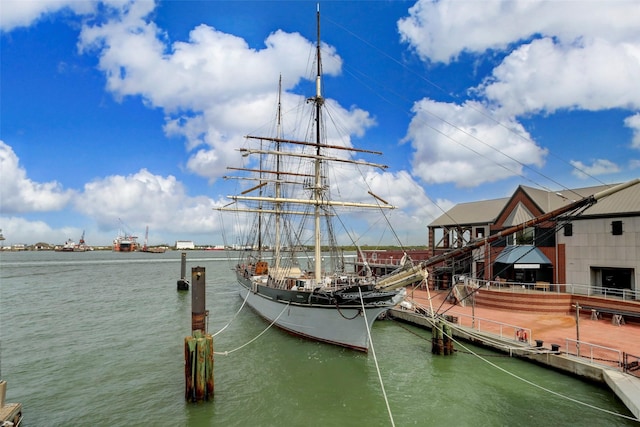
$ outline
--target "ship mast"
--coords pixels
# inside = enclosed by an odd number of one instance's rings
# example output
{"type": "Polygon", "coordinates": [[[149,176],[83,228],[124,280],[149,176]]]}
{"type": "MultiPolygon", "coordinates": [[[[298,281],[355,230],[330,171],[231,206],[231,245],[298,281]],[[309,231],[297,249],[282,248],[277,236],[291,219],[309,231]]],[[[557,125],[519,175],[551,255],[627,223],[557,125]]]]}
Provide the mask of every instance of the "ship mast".
{"type": "Polygon", "coordinates": [[[319,285],[321,281],[321,270],[322,266],[321,247],[320,213],[322,197],[321,166],[322,166],[321,153],[321,109],[324,102],[321,90],[321,77],[322,73],[321,62],[320,35],[320,10],[318,3],[317,10],[317,39],[316,56],[317,62],[316,85],[316,97],[309,99],[315,103],[316,146],[315,173],[313,190],[315,205],[314,209],[315,257],[315,276],[316,284],[319,285]]]}
{"type": "MultiPolygon", "coordinates": [[[[276,271],[279,271],[280,263],[280,252],[281,240],[280,235],[281,223],[282,203],[275,203],[274,209],[275,211],[275,246],[274,251],[275,267],[276,271]]],[[[278,89],[277,127],[276,134],[278,138],[282,138],[281,111],[282,77],[280,74],[278,89]]],[[[276,159],[275,186],[275,195],[278,200],[281,196],[281,185],[280,181],[281,177],[280,172],[280,156],[277,154],[276,159]]],[[[276,143],[276,151],[280,153],[281,144],[278,140],[276,143]]]]}

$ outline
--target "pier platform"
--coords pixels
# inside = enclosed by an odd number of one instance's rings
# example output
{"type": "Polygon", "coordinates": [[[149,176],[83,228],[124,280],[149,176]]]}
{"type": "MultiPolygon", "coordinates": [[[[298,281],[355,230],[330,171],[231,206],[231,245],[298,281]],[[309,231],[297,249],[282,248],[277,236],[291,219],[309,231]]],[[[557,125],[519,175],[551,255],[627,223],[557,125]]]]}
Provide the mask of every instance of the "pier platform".
{"type": "MultiPolygon", "coordinates": [[[[447,299],[448,291],[432,291],[428,294],[426,290],[408,290],[408,298],[423,308],[432,308],[436,313],[444,314],[451,320],[454,337],[518,357],[576,376],[604,384],[612,390],[638,420],[640,420],[640,377],[624,373],[621,368],[623,354],[640,355],[640,323],[616,324],[606,319],[594,319],[584,314],[580,315],[577,324],[575,314],[567,313],[537,313],[533,311],[521,311],[454,305],[447,299]]],[[[430,317],[397,307],[389,312],[391,317],[427,328],[431,327],[430,317]]]]}
{"type": "Polygon", "coordinates": [[[6,425],[18,426],[22,419],[22,405],[19,403],[5,403],[0,409],[0,425],[5,425],[6,422],[11,423],[6,425]]]}

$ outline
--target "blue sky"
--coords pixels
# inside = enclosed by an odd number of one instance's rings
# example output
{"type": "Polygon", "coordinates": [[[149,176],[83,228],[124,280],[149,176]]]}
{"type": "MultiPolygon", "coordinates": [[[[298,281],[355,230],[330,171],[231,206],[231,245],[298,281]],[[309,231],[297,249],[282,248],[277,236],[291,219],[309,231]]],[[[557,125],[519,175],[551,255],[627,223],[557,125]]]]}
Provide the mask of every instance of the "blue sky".
{"type": "MultiPolygon", "coordinates": [[[[84,230],[88,244],[108,245],[122,227],[140,236],[149,225],[151,245],[186,238],[200,244],[223,244],[223,222],[213,209],[228,202],[227,165],[236,165],[242,136],[262,130],[273,114],[278,78],[282,74],[285,104],[314,94],[308,71],[309,48],[315,43],[315,1],[151,1],[0,0],[1,57],[0,66],[0,226],[8,244],[78,240],[84,230]]],[[[640,3],[632,0],[595,1],[335,1],[321,2],[325,97],[334,101],[354,146],[383,151],[387,170],[370,177],[376,193],[400,208],[390,218],[404,244],[427,244],[426,225],[456,203],[508,196],[519,184],[554,190],[625,181],[640,175],[640,3]]]]}

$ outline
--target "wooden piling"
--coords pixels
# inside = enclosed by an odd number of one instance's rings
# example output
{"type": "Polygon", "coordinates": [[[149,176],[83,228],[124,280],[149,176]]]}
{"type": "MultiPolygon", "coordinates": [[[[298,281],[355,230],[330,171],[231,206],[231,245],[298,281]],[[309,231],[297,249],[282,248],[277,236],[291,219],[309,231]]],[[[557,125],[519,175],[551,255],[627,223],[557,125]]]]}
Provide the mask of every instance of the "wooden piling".
{"type": "Polygon", "coordinates": [[[203,334],[207,332],[206,329],[205,319],[206,315],[206,292],[205,267],[194,267],[192,270],[192,332],[198,330],[202,331],[203,334]]]}
{"type": "Polygon", "coordinates": [[[177,290],[179,291],[184,290],[188,290],[189,288],[189,283],[186,278],[186,252],[182,252],[181,257],[181,272],[180,279],[178,279],[177,284],[177,290]]]}
{"type": "Polygon", "coordinates": [[[203,335],[200,331],[196,331],[193,336],[186,337],[184,349],[185,355],[185,399],[190,402],[196,402],[213,399],[214,394],[214,375],[213,336],[209,334],[203,335]]]}
{"type": "Polygon", "coordinates": [[[206,319],[207,315],[205,299],[206,292],[205,267],[193,267],[192,272],[192,335],[185,338],[184,352],[185,356],[185,399],[191,402],[197,402],[212,399],[214,394],[214,377],[213,336],[206,332],[206,319]]]}
{"type": "Polygon", "coordinates": [[[437,320],[432,328],[432,353],[439,355],[450,355],[454,354],[451,326],[442,320],[437,320]]]}

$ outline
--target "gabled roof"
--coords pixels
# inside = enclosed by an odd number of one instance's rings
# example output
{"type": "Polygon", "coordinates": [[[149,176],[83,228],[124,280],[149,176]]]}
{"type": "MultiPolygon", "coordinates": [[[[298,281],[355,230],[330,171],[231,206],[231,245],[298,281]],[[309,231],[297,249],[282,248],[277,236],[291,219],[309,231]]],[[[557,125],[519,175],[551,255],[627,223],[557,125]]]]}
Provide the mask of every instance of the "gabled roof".
{"type": "Polygon", "coordinates": [[[526,206],[522,203],[518,203],[515,209],[513,209],[507,218],[503,223],[502,226],[507,227],[517,225],[534,218],[534,216],[526,206]]]}
{"type": "MultiPolygon", "coordinates": [[[[508,198],[504,198],[458,204],[428,225],[434,227],[463,225],[476,225],[494,223],[498,216],[506,206],[513,196],[508,198]]],[[[612,184],[556,191],[548,191],[520,185],[519,190],[523,191],[542,212],[546,213],[558,208],[616,185],[612,184]]],[[[632,214],[640,216],[640,184],[636,184],[621,191],[600,200],[582,213],[582,217],[589,216],[619,216],[632,214]]],[[[530,219],[533,215],[520,203],[509,215],[506,225],[514,225],[521,223],[520,219],[530,219]]]]}
{"type": "Polygon", "coordinates": [[[429,226],[451,226],[461,224],[486,224],[493,223],[509,198],[496,199],[473,202],[463,203],[458,204],[429,224],[429,226]]]}

